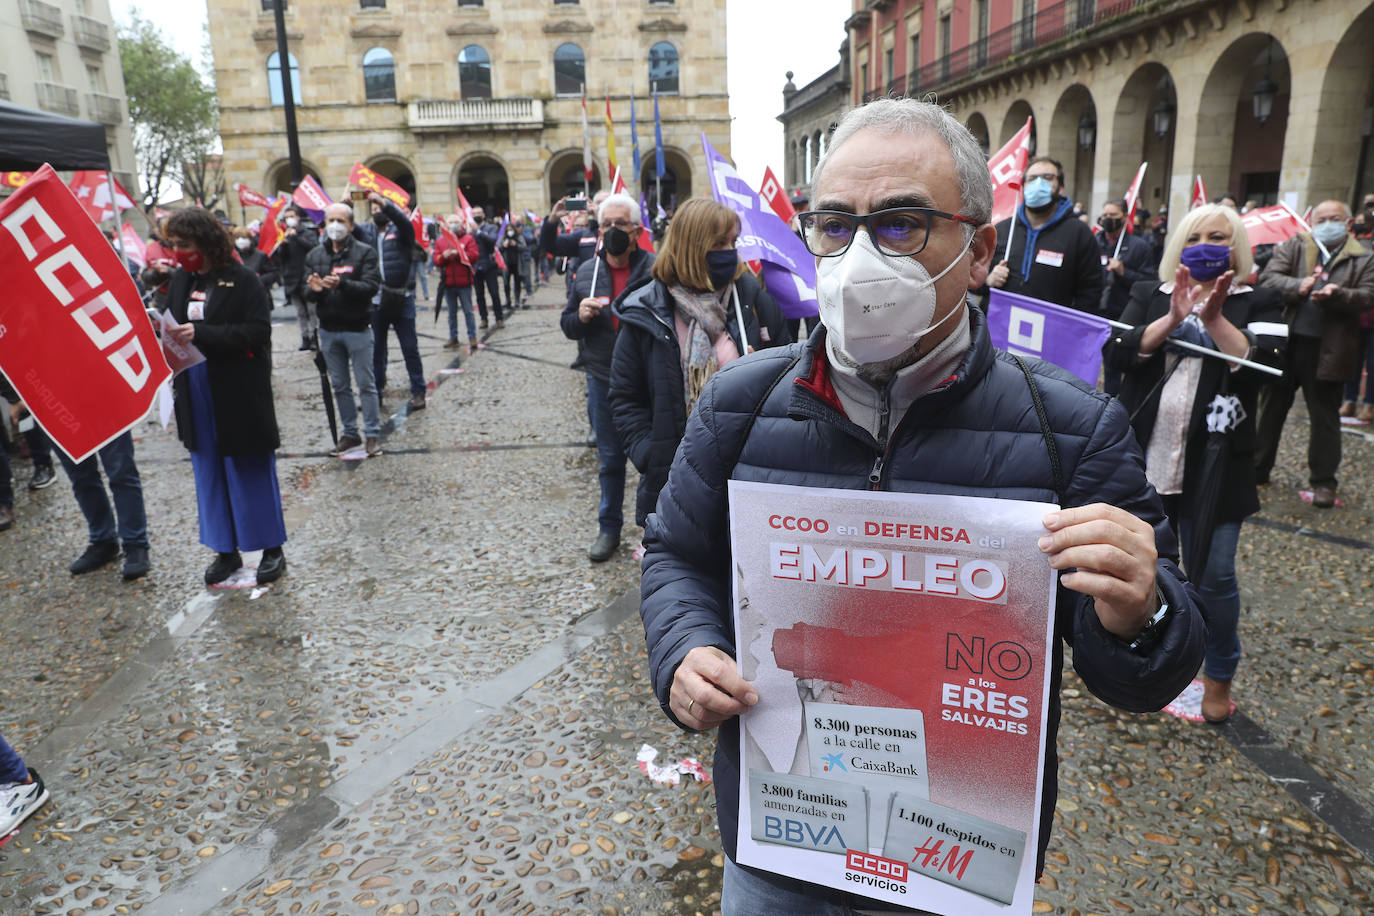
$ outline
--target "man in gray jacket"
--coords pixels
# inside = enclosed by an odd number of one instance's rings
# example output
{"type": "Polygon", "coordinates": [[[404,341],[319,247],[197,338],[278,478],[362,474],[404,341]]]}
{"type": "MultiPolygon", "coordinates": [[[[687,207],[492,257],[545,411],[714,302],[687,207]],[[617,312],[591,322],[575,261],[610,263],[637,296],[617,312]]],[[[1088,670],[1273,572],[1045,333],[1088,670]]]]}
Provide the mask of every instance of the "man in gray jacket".
{"type": "Polygon", "coordinates": [[[1095,696],[1131,712],[1162,708],[1186,686],[1201,663],[1205,631],[1194,594],[1175,564],[1176,546],[1122,406],[1050,365],[1030,360],[1025,371],[1009,355],[992,350],[984,317],[966,302],[967,292],[984,284],[994,256],[995,232],[989,221],[993,193],[984,157],[973,135],[940,108],[913,100],[879,100],[845,115],[815,176],[812,211],[800,218],[804,239],[818,263],[818,294],[824,331],[802,344],[761,351],[733,362],[715,375],[697,402],[646,534],[641,606],[654,688],[666,716],[685,729],[720,729],[714,783],[726,862],[722,907],[727,916],[892,911],[891,904],[736,864],[740,754],[738,716],[759,702],[761,688],[742,679],[735,658],[727,488],[728,479],[803,486],[985,496],[1054,502],[1063,507],[1046,515],[1040,545],[1048,570],[1059,570],[1037,856],[1042,864],[1057,795],[1055,743],[1062,644],[1072,643],[1074,666],[1095,696]]]}

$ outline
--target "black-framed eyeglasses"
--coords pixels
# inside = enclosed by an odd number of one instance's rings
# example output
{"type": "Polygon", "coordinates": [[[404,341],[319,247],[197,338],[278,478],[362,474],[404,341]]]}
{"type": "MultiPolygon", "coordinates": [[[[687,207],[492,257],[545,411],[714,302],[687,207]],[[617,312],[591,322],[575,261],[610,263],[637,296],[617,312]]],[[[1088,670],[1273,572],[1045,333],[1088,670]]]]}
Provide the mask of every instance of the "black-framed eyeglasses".
{"type": "Polygon", "coordinates": [[[939,219],[960,222],[977,229],[978,223],[969,217],[928,208],[914,207],[901,207],[880,210],[862,216],[841,211],[821,210],[802,212],[799,216],[802,240],[809,251],[816,257],[834,257],[844,254],[850,246],[859,227],[866,226],[878,250],[888,256],[909,256],[919,254],[927,245],[933,224],[939,219]]]}

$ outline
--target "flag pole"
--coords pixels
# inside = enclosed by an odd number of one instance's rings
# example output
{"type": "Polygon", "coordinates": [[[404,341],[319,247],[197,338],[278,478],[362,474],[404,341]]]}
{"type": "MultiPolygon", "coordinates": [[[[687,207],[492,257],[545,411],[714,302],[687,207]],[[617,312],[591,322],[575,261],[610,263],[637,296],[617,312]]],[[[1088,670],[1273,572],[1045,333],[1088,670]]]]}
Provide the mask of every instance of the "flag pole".
{"type": "Polygon", "coordinates": [[[659,117],[656,82],[651,83],[651,88],[655,104],[656,131],[658,142],[656,142],[656,194],[656,211],[662,211],[661,188],[662,169],[657,164],[663,157],[661,146],[661,124],[659,117]]]}
{"type": "Polygon", "coordinates": [[[114,215],[114,235],[116,249],[127,271],[127,257],[123,243],[121,215],[112,170],[107,169],[106,173],[108,193],[110,198],[111,208],[114,215]]]}
{"type": "Polygon", "coordinates": [[[1009,262],[1010,249],[1015,228],[1017,221],[1017,210],[1021,209],[1023,201],[1023,189],[1018,189],[1018,205],[1010,217],[1008,233],[1003,260],[1005,262],[1009,262]]]}
{"type": "MultiPolygon", "coordinates": [[[[1256,370],[1275,376],[1280,377],[1284,374],[1283,370],[1227,354],[1218,350],[1208,348],[1185,341],[1167,337],[1163,345],[1177,347],[1203,355],[1219,358],[1235,365],[1256,370]]],[[[1135,326],[1115,320],[1107,319],[1107,323],[1112,327],[1121,330],[1133,330],[1135,326]]]]}

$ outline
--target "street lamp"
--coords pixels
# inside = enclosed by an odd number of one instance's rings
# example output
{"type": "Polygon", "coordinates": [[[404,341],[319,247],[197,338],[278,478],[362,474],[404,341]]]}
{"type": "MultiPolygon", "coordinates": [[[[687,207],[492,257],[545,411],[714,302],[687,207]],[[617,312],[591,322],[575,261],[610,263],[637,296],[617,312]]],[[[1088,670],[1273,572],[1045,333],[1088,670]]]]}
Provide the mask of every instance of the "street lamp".
{"type": "Polygon", "coordinates": [[[1085,150],[1092,149],[1095,143],[1097,124],[1091,112],[1084,112],[1078,123],[1078,145],[1085,150]]]}
{"type": "Polygon", "coordinates": [[[1253,115],[1260,125],[1264,125],[1272,114],[1274,104],[1279,88],[1275,82],[1266,74],[1255,87],[1252,94],[1253,115]]]}
{"type": "Polygon", "coordinates": [[[1165,138],[1170,131],[1172,118],[1175,108],[1166,98],[1162,98],[1152,111],[1155,135],[1161,139],[1165,138]]]}

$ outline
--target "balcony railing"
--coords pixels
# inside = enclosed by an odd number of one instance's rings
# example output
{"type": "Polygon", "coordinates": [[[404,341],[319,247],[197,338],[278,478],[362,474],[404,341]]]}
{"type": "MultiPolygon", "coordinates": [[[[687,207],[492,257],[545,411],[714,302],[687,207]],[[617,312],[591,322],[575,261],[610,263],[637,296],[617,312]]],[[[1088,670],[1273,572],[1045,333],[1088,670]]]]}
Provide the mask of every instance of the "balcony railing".
{"type": "Polygon", "coordinates": [[[38,0],[20,0],[19,5],[23,29],[59,39],[64,33],[63,19],[60,7],[38,0]]]}
{"type": "Polygon", "coordinates": [[[1150,0],[1061,0],[1037,10],[1032,14],[929,63],[905,77],[894,80],[886,87],[868,90],[863,97],[865,102],[887,95],[918,95],[1000,63],[1015,55],[1054,43],[1071,35],[1124,15],[1150,0]]]}
{"type": "Polygon", "coordinates": [[[122,101],[117,97],[98,93],[87,93],[87,108],[91,119],[99,123],[110,125],[117,125],[123,122],[124,118],[122,101]]]}
{"type": "Polygon", "coordinates": [[[513,98],[511,99],[425,100],[412,101],[407,105],[410,129],[495,128],[521,128],[536,129],[544,127],[543,100],[528,98],[513,98]]]}
{"type": "Polygon", "coordinates": [[[35,83],[38,106],[44,110],[76,117],[79,113],[78,94],[75,89],[52,83],[42,81],[35,83]]]}
{"type": "Polygon", "coordinates": [[[74,37],[77,44],[85,48],[98,51],[108,51],[111,46],[110,31],[108,25],[93,18],[77,14],[72,16],[74,37]]]}

